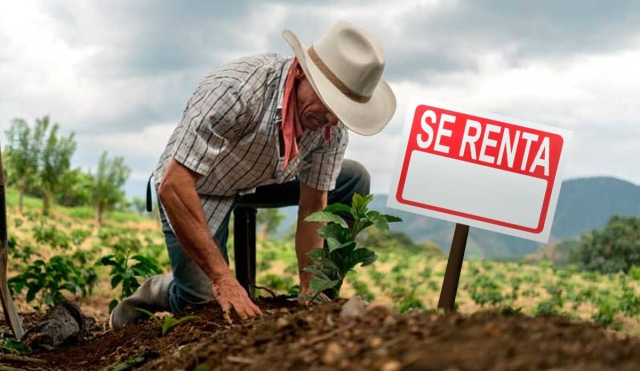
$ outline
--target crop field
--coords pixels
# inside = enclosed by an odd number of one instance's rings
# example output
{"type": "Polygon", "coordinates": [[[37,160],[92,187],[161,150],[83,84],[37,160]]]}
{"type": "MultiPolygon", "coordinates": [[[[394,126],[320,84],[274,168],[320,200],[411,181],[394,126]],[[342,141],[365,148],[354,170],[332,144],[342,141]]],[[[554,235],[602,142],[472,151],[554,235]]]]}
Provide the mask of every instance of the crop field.
{"type": "MultiPolygon", "coordinates": [[[[114,334],[106,324],[111,306],[134,291],[147,276],[169,271],[169,264],[158,220],[128,212],[107,213],[99,228],[90,209],[55,207],[52,216],[43,217],[37,212],[41,200],[27,197],[22,215],[16,210],[17,194],[10,189],[7,194],[8,214],[10,287],[26,331],[35,325],[52,306],[65,298],[77,303],[82,312],[93,319],[80,342],[62,345],[53,350],[39,349],[36,341],[19,343],[0,338],[0,369],[54,369],[58,370],[156,369],[212,370],[217,369],[264,369],[265,364],[281,365],[285,369],[415,369],[482,369],[490,361],[498,369],[622,369],[632,369],[640,354],[636,336],[640,334],[640,271],[634,268],[627,274],[606,275],[580,271],[574,266],[558,268],[547,260],[535,265],[522,262],[464,261],[454,313],[449,314],[436,311],[447,257],[432,250],[412,251],[393,241],[374,249],[378,260],[364,267],[357,266],[347,275],[338,301],[304,308],[284,297],[297,294],[297,265],[293,239],[258,239],[257,290],[266,317],[245,323],[224,324],[217,305],[176,316],[194,315],[177,322],[168,314],[160,314],[155,319],[168,325],[164,334],[153,318],[114,334]],[[341,315],[342,305],[355,295],[362,299],[368,310],[355,318],[341,315]],[[534,357],[534,351],[551,352],[544,360],[534,357]],[[595,346],[603,350],[596,356],[587,355],[595,346]],[[447,346],[456,352],[442,352],[447,346]]],[[[233,262],[233,238],[228,244],[233,262]]],[[[2,332],[10,332],[2,320],[2,332]]]]}

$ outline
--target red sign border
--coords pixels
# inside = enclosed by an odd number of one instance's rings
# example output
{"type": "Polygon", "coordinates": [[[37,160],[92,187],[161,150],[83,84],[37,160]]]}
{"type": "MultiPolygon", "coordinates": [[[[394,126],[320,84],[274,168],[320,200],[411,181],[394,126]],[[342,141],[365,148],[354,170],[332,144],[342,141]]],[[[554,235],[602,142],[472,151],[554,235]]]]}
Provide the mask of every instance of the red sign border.
{"type": "MultiPolygon", "coordinates": [[[[536,234],[541,233],[544,229],[550,203],[551,194],[553,193],[554,185],[557,178],[558,167],[550,177],[554,181],[548,181],[542,208],[537,228],[532,228],[471,214],[421,203],[414,201],[404,199],[402,196],[404,189],[410,156],[413,151],[409,151],[407,146],[402,165],[402,168],[396,193],[396,199],[399,203],[420,208],[474,220],[494,225],[513,229],[536,234]]],[[[453,111],[449,109],[421,103],[415,106],[412,118],[411,130],[415,124],[415,114],[419,107],[424,106],[436,108],[441,111],[458,112],[478,120],[489,120],[493,123],[516,126],[526,129],[533,129],[539,131],[544,131],[538,128],[531,128],[516,124],[479,116],[470,113],[459,111],[453,111]]],[[[559,136],[562,141],[562,145],[560,153],[560,158],[564,149],[564,138],[559,136]]],[[[438,154],[430,153],[430,155],[439,156],[443,156],[438,154]]],[[[474,164],[474,165],[490,167],[489,166],[480,164],[474,164]]]]}

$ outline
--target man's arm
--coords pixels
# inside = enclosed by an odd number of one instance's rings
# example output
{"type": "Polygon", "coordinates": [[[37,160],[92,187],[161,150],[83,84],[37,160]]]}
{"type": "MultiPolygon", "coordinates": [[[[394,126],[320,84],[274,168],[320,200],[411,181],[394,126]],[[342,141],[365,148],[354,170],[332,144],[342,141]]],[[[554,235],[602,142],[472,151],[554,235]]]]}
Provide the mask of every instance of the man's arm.
{"type": "Polygon", "coordinates": [[[232,306],[242,319],[262,314],[260,310],[249,298],[246,292],[239,284],[231,272],[225,261],[219,248],[211,236],[206,224],[203,209],[194,185],[203,176],[187,168],[172,158],[168,165],[158,190],[158,196],[166,212],[167,217],[177,238],[188,254],[212,281],[212,288],[214,297],[222,307],[227,318],[232,306]]]}
{"type": "Polygon", "coordinates": [[[174,232],[181,244],[192,258],[210,279],[215,283],[220,276],[231,272],[218,247],[212,238],[206,225],[204,213],[200,203],[199,197],[195,189],[196,184],[203,176],[187,168],[172,158],[168,165],[162,182],[159,187],[158,194],[174,232]]]}
{"type": "Polygon", "coordinates": [[[310,222],[303,221],[305,218],[314,212],[323,210],[327,205],[328,196],[326,191],[318,190],[301,183],[300,196],[298,211],[298,217],[295,243],[298,262],[300,282],[300,291],[302,295],[310,292],[309,288],[309,284],[313,274],[301,271],[305,268],[313,263],[307,255],[308,252],[315,248],[323,247],[323,238],[318,235],[318,228],[324,225],[324,223],[310,222]]]}

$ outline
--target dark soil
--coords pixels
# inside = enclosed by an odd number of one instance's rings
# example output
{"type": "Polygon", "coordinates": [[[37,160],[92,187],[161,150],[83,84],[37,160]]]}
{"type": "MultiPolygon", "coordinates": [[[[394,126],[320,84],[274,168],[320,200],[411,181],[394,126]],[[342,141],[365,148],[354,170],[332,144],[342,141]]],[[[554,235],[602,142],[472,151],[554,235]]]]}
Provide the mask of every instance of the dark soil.
{"type": "MultiPolygon", "coordinates": [[[[25,356],[36,360],[9,360],[1,354],[0,370],[105,370],[117,365],[113,370],[272,370],[498,370],[640,370],[640,339],[614,335],[590,323],[576,322],[560,317],[532,317],[520,314],[507,315],[496,312],[483,312],[472,315],[420,313],[399,315],[381,307],[371,307],[358,318],[340,318],[340,312],[345,300],[304,308],[284,299],[259,298],[257,302],[266,314],[262,319],[225,326],[219,307],[214,306],[198,311],[189,311],[179,316],[195,314],[200,318],[173,327],[163,338],[158,324],[151,319],[118,332],[111,332],[103,321],[93,325],[81,344],[65,345],[54,351],[37,350],[25,356]],[[138,362],[137,366],[124,367],[127,361],[138,362]]],[[[35,325],[39,319],[34,316],[23,316],[25,329],[35,325]]],[[[9,332],[2,321],[0,331],[9,332]]]]}

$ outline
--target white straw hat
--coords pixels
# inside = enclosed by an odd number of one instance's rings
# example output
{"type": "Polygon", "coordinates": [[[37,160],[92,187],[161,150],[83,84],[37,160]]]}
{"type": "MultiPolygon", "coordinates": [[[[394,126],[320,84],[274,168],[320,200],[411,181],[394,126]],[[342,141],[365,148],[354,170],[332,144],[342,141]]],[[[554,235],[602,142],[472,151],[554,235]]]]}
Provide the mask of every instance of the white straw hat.
{"type": "Polygon", "coordinates": [[[351,130],[362,135],[369,136],[378,133],[388,124],[395,112],[397,103],[393,91],[382,76],[385,65],[384,55],[380,42],[366,31],[355,27],[343,20],[338,20],[323,36],[310,46],[302,44],[292,31],[285,29],[283,35],[292,49],[311,85],[325,105],[351,130]]]}

